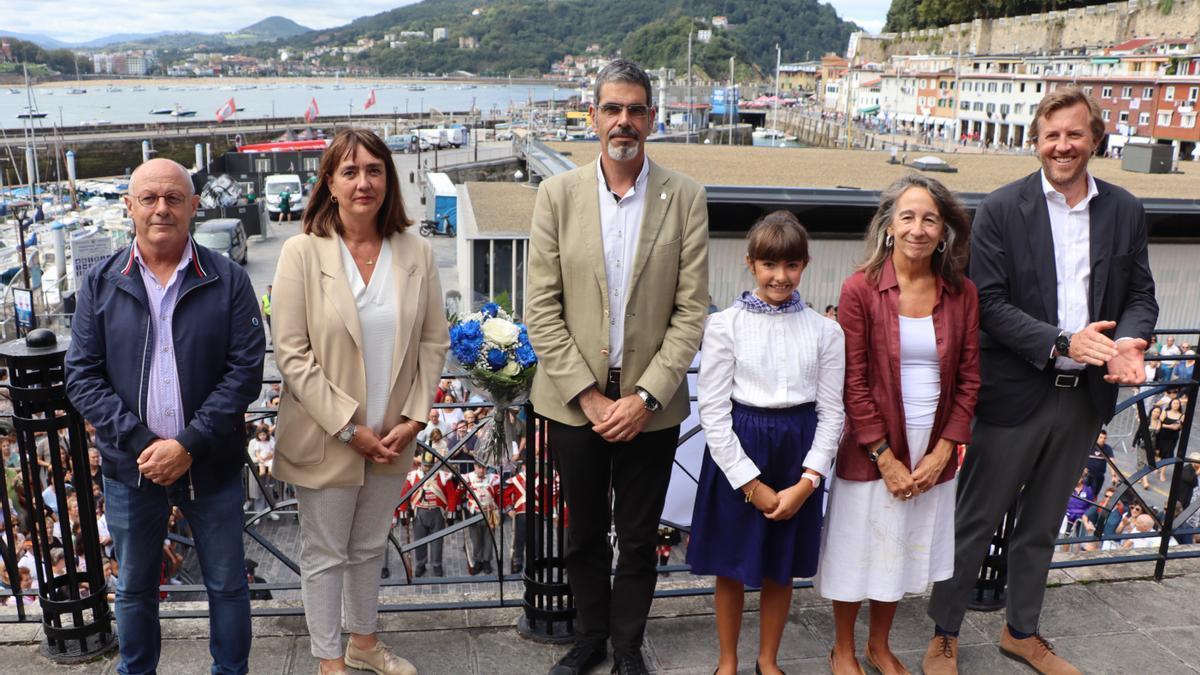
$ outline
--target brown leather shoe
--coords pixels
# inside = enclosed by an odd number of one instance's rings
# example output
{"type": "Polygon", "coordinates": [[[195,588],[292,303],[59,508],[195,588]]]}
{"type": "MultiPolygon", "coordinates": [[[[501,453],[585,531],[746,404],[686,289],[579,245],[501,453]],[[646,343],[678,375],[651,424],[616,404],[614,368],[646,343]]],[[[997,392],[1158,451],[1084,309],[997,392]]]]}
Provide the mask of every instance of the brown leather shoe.
{"type": "Polygon", "coordinates": [[[935,635],[931,640],[928,646],[922,662],[922,670],[927,675],[958,675],[958,637],[946,635],[935,635]]]}
{"type": "Polygon", "coordinates": [[[1002,653],[1012,659],[1024,662],[1039,672],[1048,675],[1082,675],[1080,670],[1061,657],[1054,653],[1053,646],[1044,638],[1036,633],[1027,639],[1017,639],[1010,634],[1007,625],[1003,629],[999,646],[1002,653]]]}

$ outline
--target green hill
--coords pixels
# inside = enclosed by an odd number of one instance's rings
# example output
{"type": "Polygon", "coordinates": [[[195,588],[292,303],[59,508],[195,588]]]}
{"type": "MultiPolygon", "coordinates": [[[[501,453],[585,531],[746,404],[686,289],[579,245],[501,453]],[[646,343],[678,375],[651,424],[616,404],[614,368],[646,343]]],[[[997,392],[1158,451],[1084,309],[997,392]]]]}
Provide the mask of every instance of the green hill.
{"type": "MultiPolygon", "coordinates": [[[[1018,16],[1057,10],[1061,10],[1109,3],[1113,0],[892,0],[887,16],[884,32],[899,31],[938,27],[980,19],[1018,16]]],[[[1170,0],[1153,0],[1169,11],[1170,0]]]]}
{"type": "Polygon", "coordinates": [[[311,30],[287,18],[279,16],[272,16],[237,31],[236,35],[249,37],[259,41],[272,41],[277,39],[294,37],[307,32],[311,30]]]}
{"type": "MultiPolygon", "coordinates": [[[[728,56],[737,56],[739,63],[765,73],[774,72],[775,44],[780,44],[784,62],[818,57],[827,52],[843,52],[855,25],[841,20],[830,6],[814,0],[663,0],[655,3],[642,0],[429,0],[360,19],[339,28],[314,31],[285,41],[293,49],[352,44],[362,37],[381,41],[385,35],[397,36],[402,31],[423,31],[431,37],[434,28],[446,28],[448,39],[434,43],[429,39],[404,39],[405,46],[395,48],[382,44],[356,55],[357,63],[375,68],[382,74],[443,73],[461,70],[494,75],[543,73],[566,54],[583,54],[591,44],[599,44],[601,55],[620,52],[650,68],[668,66],[685,69],[688,28],[713,30],[713,38],[708,44],[694,43],[695,60],[705,71],[720,75],[728,71],[728,56]],[[727,16],[729,29],[714,29],[710,22],[714,15],[727,16]],[[474,37],[477,49],[460,49],[458,37],[474,37]]],[[[330,57],[331,66],[342,55],[330,57]]]]}

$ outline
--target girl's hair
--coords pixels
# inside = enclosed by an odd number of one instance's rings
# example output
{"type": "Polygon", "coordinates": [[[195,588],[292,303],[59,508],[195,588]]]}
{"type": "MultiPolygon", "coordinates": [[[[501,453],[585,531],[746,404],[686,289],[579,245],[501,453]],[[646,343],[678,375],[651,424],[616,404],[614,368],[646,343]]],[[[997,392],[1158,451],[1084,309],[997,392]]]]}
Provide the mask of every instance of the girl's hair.
{"type": "Polygon", "coordinates": [[[373,131],[351,128],[339,132],[333,139],[322,157],[318,170],[318,180],[312,191],[303,219],[305,233],[325,237],[341,232],[343,227],[339,215],[339,208],[331,191],[331,185],[340,162],[354,156],[355,150],[360,147],[370,155],[383,162],[386,176],[385,194],[376,221],[376,231],[383,238],[404,231],[409,224],[402,199],[397,170],[386,145],[373,131]]]}
{"type": "Polygon", "coordinates": [[[747,254],[751,260],[788,261],[802,261],[807,264],[810,260],[808,235],[806,230],[793,213],[787,210],[778,210],[769,213],[758,219],[748,233],[747,254]]]}
{"type": "Polygon", "coordinates": [[[911,173],[895,181],[881,193],[879,205],[869,224],[865,239],[866,249],[865,261],[858,267],[872,283],[877,282],[885,261],[891,257],[893,251],[887,242],[887,229],[895,217],[896,205],[900,197],[911,188],[920,188],[926,190],[932,198],[943,221],[946,246],[944,253],[934,250],[932,268],[953,290],[958,290],[969,258],[969,243],[970,221],[964,208],[951,191],[938,181],[920,174],[911,173]]]}
{"type": "Polygon", "coordinates": [[[435,426],[431,431],[429,437],[431,443],[435,443],[442,440],[443,436],[441,430],[435,426]]]}

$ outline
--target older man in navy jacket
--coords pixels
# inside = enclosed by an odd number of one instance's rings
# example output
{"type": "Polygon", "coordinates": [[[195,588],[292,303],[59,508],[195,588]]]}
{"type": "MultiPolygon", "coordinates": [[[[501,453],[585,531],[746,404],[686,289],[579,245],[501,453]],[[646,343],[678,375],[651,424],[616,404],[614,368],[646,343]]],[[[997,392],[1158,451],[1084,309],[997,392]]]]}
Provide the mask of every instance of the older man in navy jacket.
{"type": "Polygon", "coordinates": [[[153,159],[133,172],[126,202],[135,224],[135,243],[89,271],[78,292],[71,344],[66,360],[68,394],[74,406],[95,426],[102,456],[107,518],[121,570],[117,584],[116,614],[121,656],[119,674],[155,673],[159,659],[158,587],[170,505],[180,506],[193,533],[210,606],[210,646],[213,673],[246,674],[251,637],[248,587],[243,565],[241,468],[244,460],[243,414],[260,390],[265,343],[258,306],[247,273],[227,259],[192,242],[188,227],[199,201],[184,167],[168,159],[153,159]]]}

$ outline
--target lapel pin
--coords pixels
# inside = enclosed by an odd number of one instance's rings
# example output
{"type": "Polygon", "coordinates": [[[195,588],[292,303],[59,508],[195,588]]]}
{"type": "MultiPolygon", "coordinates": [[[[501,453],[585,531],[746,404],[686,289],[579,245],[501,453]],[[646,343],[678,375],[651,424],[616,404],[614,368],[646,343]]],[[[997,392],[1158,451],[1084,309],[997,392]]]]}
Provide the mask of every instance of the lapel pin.
{"type": "Polygon", "coordinates": [[[665,191],[660,193],[660,200],[665,200],[667,199],[667,195],[665,191]]]}

